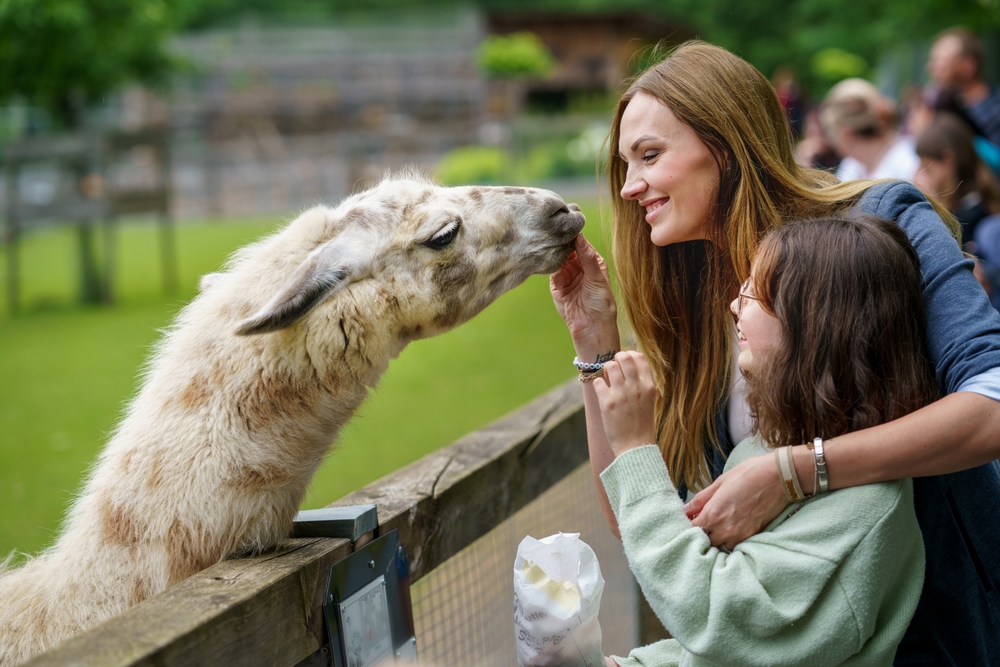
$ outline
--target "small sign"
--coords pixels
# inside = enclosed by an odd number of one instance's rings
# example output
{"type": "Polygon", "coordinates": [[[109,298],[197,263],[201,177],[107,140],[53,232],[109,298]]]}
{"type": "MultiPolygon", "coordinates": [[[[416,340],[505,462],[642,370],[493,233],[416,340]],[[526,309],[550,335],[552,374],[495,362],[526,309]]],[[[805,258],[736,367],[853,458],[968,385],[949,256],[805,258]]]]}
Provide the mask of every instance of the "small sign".
{"type": "Polygon", "coordinates": [[[346,558],[332,566],[330,570],[324,609],[333,667],[372,667],[379,665],[412,663],[416,661],[416,644],[409,590],[409,570],[405,549],[399,542],[398,530],[393,531],[363,546],[346,558]]]}
{"type": "Polygon", "coordinates": [[[384,659],[393,657],[393,652],[384,575],[338,605],[342,622],[343,636],[347,657],[347,667],[372,667],[384,659]]]}

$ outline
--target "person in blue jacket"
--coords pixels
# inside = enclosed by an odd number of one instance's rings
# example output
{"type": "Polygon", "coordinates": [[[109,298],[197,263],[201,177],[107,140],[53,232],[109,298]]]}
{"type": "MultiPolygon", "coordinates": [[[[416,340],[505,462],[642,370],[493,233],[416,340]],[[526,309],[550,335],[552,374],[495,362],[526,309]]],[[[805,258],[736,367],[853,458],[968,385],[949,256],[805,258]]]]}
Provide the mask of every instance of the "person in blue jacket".
{"type": "MultiPolygon", "coordinates": [[[[675,485],[685,494],[700,490],[687,504],[689,518],[706,532],[713,546],[730,549],[777,518],[788,504],[773,457],[751,457],[721,474],[727,454],[750,428],[744,386],[736,364],[736,331],[728,306],[748,274],[757,246],[768,230],[793,219],[855,212],[894,221],[905,233],[920,257],[929,354],[943,398],[897,420],[826,440],[825,453],[829,490],[914,477],[916,514],[926,543],[927,570],[919,606],[896,654],[895,665],[1000,665],[1000,414],[1000,315],[992,308],[957,240],[958,222],[908,183],[897,181],[836,183],[830,175],[795,163],[788,125],[772,86],[755,68],[726,50],[700,42],[688,42],[640,75],[619,100],[611,131],[607,173],[612,195],[615,269],[634,337],[650,365],[659,390],[656,402],[657,444],[675,485]]],[[[583,379],[588,379],[621,348],[616,304],[603,260],[581,235],[575,253],[550,280],[554,300],[571,333],[583,379]]],[[[595,478],[613,461],[592,382],[583,383],[591,463],[595,478]]],[[[812,478],[816,462],[806,443],[791,447],[798,478],[812,478]]],[[[599,480],[597,487],[609,526],[618,534],[614,514],[599,480]]]]}

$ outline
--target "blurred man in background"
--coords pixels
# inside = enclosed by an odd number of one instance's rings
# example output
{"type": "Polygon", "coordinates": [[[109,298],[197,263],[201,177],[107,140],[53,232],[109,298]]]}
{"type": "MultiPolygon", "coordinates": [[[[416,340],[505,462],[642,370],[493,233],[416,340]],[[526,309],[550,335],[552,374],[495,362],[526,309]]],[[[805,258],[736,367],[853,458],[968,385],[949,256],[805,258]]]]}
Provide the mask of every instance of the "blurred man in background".
{"type": "Polygon", "coordinates": [[[1000,145],[1000,92],[992,91],[983,77],[984,52],[982,44],[976,35],[966,28],[958,27],[946,30],[939,35],[931,48],[927,69],[932,82],[939,90],[954,89],[961,97],[968,115],[976,124],[985,137],[994,144],[1000,145]]]}

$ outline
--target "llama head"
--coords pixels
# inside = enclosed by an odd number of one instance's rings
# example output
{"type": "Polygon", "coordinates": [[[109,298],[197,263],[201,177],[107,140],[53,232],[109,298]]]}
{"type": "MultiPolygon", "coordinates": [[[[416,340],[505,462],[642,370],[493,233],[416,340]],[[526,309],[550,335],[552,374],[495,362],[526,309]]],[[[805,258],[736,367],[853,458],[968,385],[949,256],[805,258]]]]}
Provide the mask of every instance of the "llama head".
{"type": "Polygon", "coordinates": [[[259,334],[288,328],[336,299],[339,293],[353,288],[368,295],[379,294],[386,305],[384,313],[402,340],[431,336],[468,320],[499,296],[533,274],[554,272],[572,251],[574,239],[585,224],[578,206],[566,203],[552,191],[530,188],[469,186],[445,188],[417,178],[388,178],[373,188],[347,199],[337,209],[317,208],[303,214],[278,236],[291,235],[301,258],[287,265],[286,274],[262,309],[238,324],[236,333],[243,335],[259,334]]]}

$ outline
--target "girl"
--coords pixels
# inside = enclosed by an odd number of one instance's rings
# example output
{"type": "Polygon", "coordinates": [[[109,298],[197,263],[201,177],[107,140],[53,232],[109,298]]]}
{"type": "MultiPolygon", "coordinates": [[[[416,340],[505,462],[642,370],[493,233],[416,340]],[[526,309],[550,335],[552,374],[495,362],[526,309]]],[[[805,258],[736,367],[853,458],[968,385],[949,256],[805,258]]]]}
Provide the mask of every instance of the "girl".
{"type": "MultiPolygon", "coordinates": [[[[796,164],[784,114],[769,82],[748,63],[718,47],[692,41],[641,75],[620,99],[611,130],[608,173],[613,205],[614,255],[624,306],[658,388],[655,408],[656,440],[675,487],[702,491],[690,501],[687,512],[715,545],[731,548],[780,516],[788,504],[774,463],[754,456],[722,473],[726,455],[749,431],[743,383],[734,362],[735,334],[728,306],[748,272],[762,236],[788,220],[856,211],[892,221],[907,234],[920,258],[927,348],[943,398],[898,420],[836,436],[825,445],[830,490],[925,475],[914,484],[917,515],[927,543],[927,574],[919,605],[895,664],[1000,665],[1000,469],[994,461],[1000,451],[1000,315],[992,309],[958,244],[956,220],[907,183],[858,181],[835,183],[830,175],[796,164]]],[[[580,363],[598,364],[620,348],[616,305],[602,259],[580,235],[575,253],[550,280],[554,302],[568,325],[580,363]]],[[[592,470],[597,476],[614,460],[591,382],[584,389],[592,470]]],[[[792,462],[800,478],[812,476],[814,455],[803,442],[792,447],[792,462]]],[[[606,495],[599,493],[611,530],[618,528],[606,495]]]]}
{"type": "MultiPolygon", "coordinates": [[[[915,610],[923,579],[924,557],[909,480],[886,482],[817,495],[823,472],[799,480],[786,466],[789,497],[796,502],[761,533],[741,543],[730,553],[712,547],[704,532],[690,524],[654,442],[656,385],[643,355],[624,351],[603,366],[603,379],[592,380],[607,438],[616,459],[600,475],[618,520],[627,556],[647,599],[674,639],[637,649],[627,658],[609,659],[608,666],[697,665],[891,665],[899,642],[915,610]]],[[[789,223],[770,233],[761,246],[749,278],[730,307],[738,319],[740,367],[747,377],[754,436],[744,440],[731,452],[728,467],[758,454],[780,463],[792,445],[810,440],[820,452],[823,439],[880,424],[916,410],[937,397],[933,368],[926,355],[919,260],[902,231],[892,223],[874,219],[825,218],[789,223]]]]}

